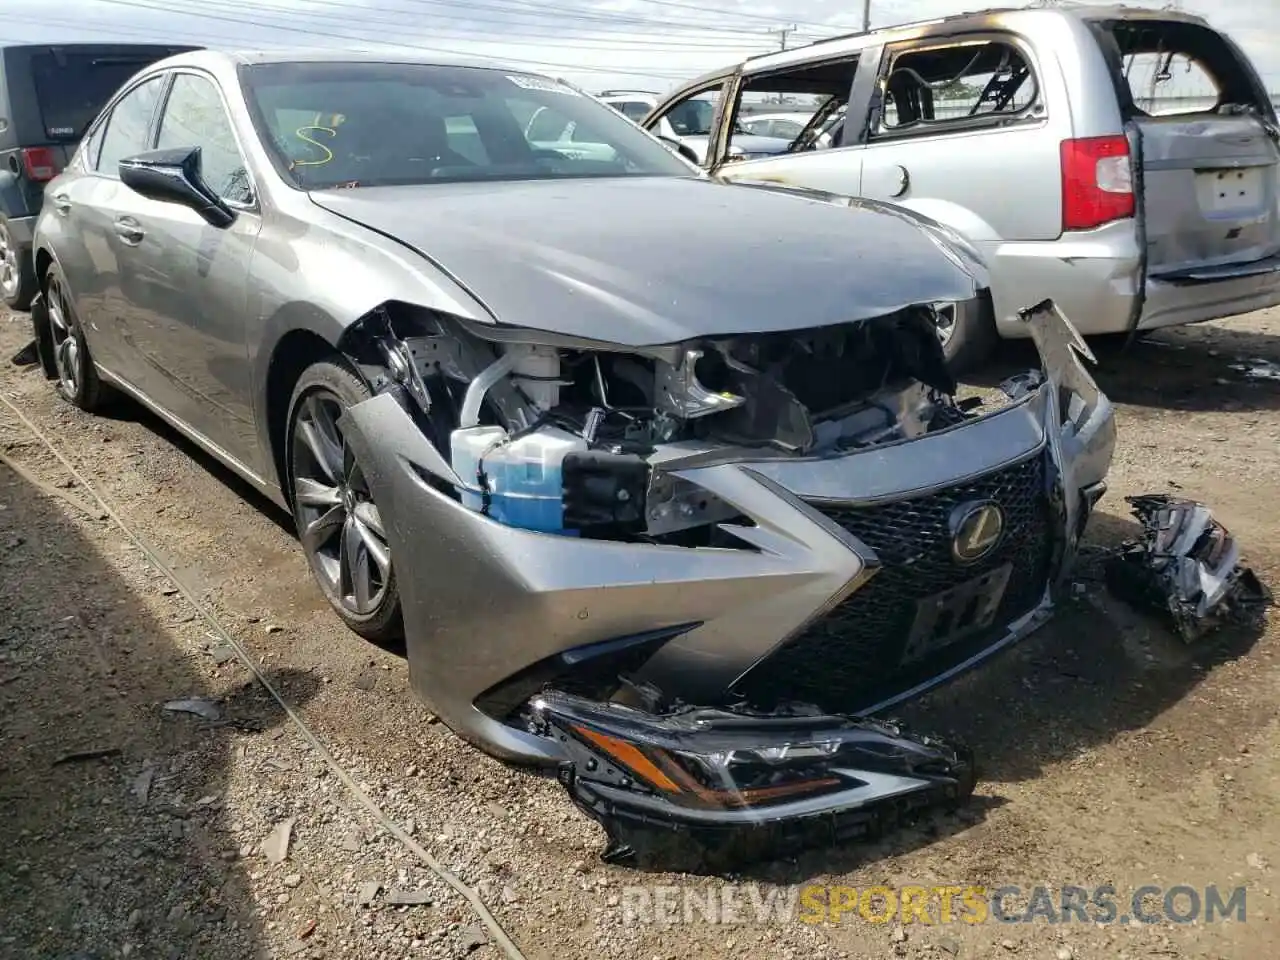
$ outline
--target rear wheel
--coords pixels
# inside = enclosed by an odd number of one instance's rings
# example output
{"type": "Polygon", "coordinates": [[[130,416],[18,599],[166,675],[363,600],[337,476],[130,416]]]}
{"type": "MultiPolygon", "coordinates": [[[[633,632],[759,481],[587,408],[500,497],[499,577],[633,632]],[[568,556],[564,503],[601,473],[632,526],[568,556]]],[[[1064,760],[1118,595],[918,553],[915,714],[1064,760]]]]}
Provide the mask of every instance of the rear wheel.
{"type": "Polygon", "coordinates": [[[37,291],[37,278],[34,271],[31,251],[20,246],[14,239],[8,222],[0,218],[0,297],[9,308],[16,310],[28,310],[37,291]]]}
{"type": "Polygon", "coordinates": [[[346,409],[372,396],[367,386],[355,373],[339,363],[321,360],[306,369],[295,387],[289,413],[286,456],[294,517],[300,541],[317,582],[333,609],[355,633],[380,644],[396,640],[402,633],[399,597],[385,527],[362,468],[344,439],[338,423],[346,409]]]}
{"type": "Polygon", "coordinates": [[[57,392],[65,399],[86,412],[94,412],[102,408],[110,397],[110,390],[100,380],[61,273],[56,264],[50,264],[45,279],[45,295],[47,307],[49,344],[55,365],[57,392]]]}

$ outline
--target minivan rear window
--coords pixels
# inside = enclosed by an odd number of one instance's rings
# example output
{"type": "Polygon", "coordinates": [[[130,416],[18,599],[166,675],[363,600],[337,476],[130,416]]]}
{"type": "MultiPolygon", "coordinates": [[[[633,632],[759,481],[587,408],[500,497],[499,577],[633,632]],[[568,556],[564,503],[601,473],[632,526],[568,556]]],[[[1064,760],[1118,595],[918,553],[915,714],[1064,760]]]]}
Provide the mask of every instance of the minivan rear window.
{"type": "Polygon", "coordinates": [[[58,56],[50,53],[32,56],[32,73],[46,136],[52,141],[73,142],[81,138],[89,125],[116,91],[131,77],[155,59],[149,58],[70,53],[58,56]]]}

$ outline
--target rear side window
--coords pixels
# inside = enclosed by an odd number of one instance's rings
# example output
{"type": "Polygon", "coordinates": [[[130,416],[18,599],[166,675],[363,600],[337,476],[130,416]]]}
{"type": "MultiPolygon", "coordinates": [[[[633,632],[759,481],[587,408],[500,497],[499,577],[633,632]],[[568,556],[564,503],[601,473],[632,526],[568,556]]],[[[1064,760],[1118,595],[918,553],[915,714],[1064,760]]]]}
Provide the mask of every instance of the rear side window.
{"type": "Polygon", "coordinates": [[[89,54],[66,54],[56,57],[51,53],[34,55],[31,61],[35,88],[46,136],[51,140],[66,142],[79,140],[106,103],[131,77],[152,61],[132,57],[97,56],[89,54]]]}
{"type": "Polygon", "coordinates": [[[148,133],[163,86],[163,77],[156,76],[135,87],[116,104],[106,122],[106,128],[96,166],[97,170],[107,176],[116,177],[119,160],[147,151],[149,147],[148,133]]]}
{"type": "Polygon", "coordinates": [[[888,134],[912,131],[933,132],[946,125],[980,125],[1004,123],[1024,116],[1038,101],[1038,83],[1032,67],[1020,49],[1012,43],[994,40],[906,49],[891,55],[883,81],[884,104],[875,133],[888,134]]]}

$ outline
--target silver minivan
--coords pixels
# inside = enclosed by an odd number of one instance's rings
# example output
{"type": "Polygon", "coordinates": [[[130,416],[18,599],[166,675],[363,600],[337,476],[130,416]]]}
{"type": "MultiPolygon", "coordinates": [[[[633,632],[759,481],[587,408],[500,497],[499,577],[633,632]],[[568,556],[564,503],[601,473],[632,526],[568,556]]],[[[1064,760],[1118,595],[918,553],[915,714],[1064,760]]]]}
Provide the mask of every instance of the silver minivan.
{"type": "Polygon", "coordinates": [[[1128,333],[1228,316],[1280,303],[1280,138],[1275,109],[1254,67],[1236,43],[1200,18],[1169,10],[1076,6],[968,14],[839,38],[752,59],[694,80],[663,100],[642,122],[651,131],[689,99],[715,93],[719,107],[704,166],[719,177],[793,185],[897,203],[941,221],[967,236],[987,259],[992,279],[992,311],[944,309],[941,334],[954,361],[962,367],[983,355],[996,336],[1025,336],[1017,311],[1051,297],[1086,335],[1128,333]],[[780,156],[741,160],[728,155],[727,145],[744,98],[763,94],[808,102],[813,115],[804,130],[780,156]]]}

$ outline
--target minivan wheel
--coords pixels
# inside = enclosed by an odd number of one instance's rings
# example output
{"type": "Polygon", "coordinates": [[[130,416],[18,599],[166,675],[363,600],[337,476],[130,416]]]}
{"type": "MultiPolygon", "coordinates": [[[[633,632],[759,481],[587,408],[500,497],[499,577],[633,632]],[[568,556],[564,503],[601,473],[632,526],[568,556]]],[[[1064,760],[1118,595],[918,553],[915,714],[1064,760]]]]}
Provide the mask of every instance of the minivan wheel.
{"type": "Polygon", "coordinates": [[[64,399],[86,412],[94,412],[102,408],[110,396],[110,389],[101,382],[59,269],[56,264],[51,264],[46,274],[45,291],[47,310],[49,343],[54,361],[56,376],[56,390],[64,399]]]}
{"type": "Polygon", "coordinates": [[[9,308],[24,311],[29,309],[37,291],[37,279],[33,268],[31,251],[23,248],[14,240],[8,222],[0,218],[0,297],[9,308]]]}
{"type": "Polygon", "coordinates": [[[959,377],[981,365],[992,353],[998,339],[993,318],[989,311],[971,302],[956,302],[952,301],[933,304],[938,318],[937,326],[939,339],[942,344],[944,355],[953,374],[959,377]]]}
{"type": "Polygon", "coordinates": [[[327,601],[351,630],[371,641],[382,644],[397,640],[402,633],[399,595],[383,520],[361,466],[345,441],[338,423],[346,409],[372,396],[363,380],[339,362],[321,361],[307,368],[297,382],[291,402],[286,437],[286,464],[296,529],[311,570],[327,601]]]}

